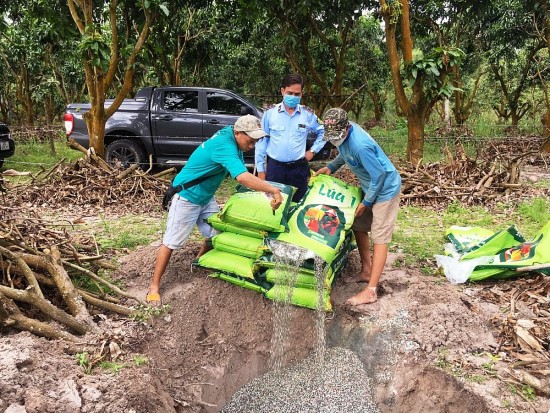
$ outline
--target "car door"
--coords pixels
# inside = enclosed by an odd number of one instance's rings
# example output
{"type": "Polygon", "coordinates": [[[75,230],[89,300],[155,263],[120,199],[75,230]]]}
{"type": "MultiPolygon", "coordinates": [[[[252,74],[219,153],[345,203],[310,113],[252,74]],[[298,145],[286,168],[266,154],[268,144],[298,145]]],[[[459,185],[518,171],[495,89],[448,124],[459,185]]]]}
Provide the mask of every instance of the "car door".
{"type": "Polygon", "coordinates": [[[199,91],[195,89],[185,89],[159,89],[160,95],[151,109],[151,122],[153,133],[153,141],[158,157],[175,157],[185,159],[204,141],[203,122],[203,115],[199,109],[199,91]]]}
{"type": "MultiPolygon", "coordinates": [[[[206,92],[207,100],[207,113],[205,113],[203,120],[203,130],[206,136],[212,136],[215,132],[228,125],[233,125],[240,116],[247,114],[251,114],[257,117],[257,111],[252,105],[245,101],[238,98],[237,96],[224,91],[216,90],[212,90],[206,92]]],[[[254,154],[254,150],[244,153],[247,163],[253,162],[254,154]]]]}

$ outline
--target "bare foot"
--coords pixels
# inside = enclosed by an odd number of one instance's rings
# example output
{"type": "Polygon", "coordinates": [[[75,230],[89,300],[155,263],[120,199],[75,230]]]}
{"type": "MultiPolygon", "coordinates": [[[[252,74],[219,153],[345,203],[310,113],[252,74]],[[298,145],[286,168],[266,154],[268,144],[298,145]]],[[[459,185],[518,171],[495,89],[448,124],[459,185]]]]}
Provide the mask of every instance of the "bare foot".
{"type": "Polygon", "coordinates": [[[358,275],[350,277],[344,279],[344,283],[348,284],[351,283],[360,283],[367,282],[367,284],[370,280],[370,270],[366,271],[361,271],[358,275]]]}
{"type": "Polygon", "coordinates": [[[365,304],[369,304],[373,303],[377,301],[377,287],[367,287],[357,294],[346,301],[347,304],[354,306],[365,304]]]}

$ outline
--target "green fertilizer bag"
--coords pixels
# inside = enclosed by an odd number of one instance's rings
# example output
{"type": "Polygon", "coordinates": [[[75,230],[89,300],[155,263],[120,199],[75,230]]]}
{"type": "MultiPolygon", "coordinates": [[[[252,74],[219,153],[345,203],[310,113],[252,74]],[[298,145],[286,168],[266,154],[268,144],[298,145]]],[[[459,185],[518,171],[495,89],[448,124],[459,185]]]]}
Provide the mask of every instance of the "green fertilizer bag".
{"type": "Polygon", "coordinates": [[[451,283],[457,284],[467,281],[477,281],[492,278],[499,279],[519,275],[517,270],[523,267],[542,266],[538,271],[550,275],[550,266],[544,266],[550,263],[550,221],[539,231],[531,241],[527,242],[523,236],[512,226],[496,233],[479,243],[470,247],[468,252],[459,256],[436,256],[437,263],[444,269],[445,274],[451,283]]]}
{"type": "Polygon", "coordinates": [[[515,270],[525,267],[541,267],[537,271],[550,276],[550,221],[528,242],[521,242],[511,246],[502,249],[491,258],[489,262],[483,263],[476,268],[468,280],[475,281],[485,279],[490,277],[499,278],[505,278],[519,274],[515,270]]]}
{"type": "Polygon", "coordinates": [[[494,255],[505,249],[510,248],[526,241],[524,237],[517,230],[513,225],[508,228],[497,232],[477,244],[471,246],[464,255],[462,255],[461,260],[471,259],[479,257],[494,255]]]}
{"type": "MultiPolygon", "coordinates": [[[[283,270],[278,268],[272,268],[265,271],[263,275],[268,282],[274,284],[279,285],[283,285],[288,284],[288,278],[292,276],[290,275],[283,270]]],[[[300,271],[296,275],[295,286],[298,287],[312,289],[317,289],[317,281],[316,276],[309,273],[305,273],[300,271]]]]}
{"type": "Polygon", "coordinates": [[[211,226],[219,231],[224,232],[231,232],[231,233],[243,235],[254,238],[262,239],[268,235],[267,231],[257,229],[253,229],[240,227],[236,225],[225,222],[223,222],[217,214],[213,214],[206,220],[211,226]]]}
{"type": "Polygon", "coordinates": [[[210,276],[214,278],[218,278],[243,288],[247,289],[261,293],[266,293],[267,289],[257,284],[249,279],[247,279],[229,274],[217,272],[215,273],[211,273],[210,276]]]}
{"type": "Polygon", "coordinates": [[[285,233],[270,233],[269,237],[284,242],[302,247],[313,252],[328,263],[333,260],[348,231],[352,226],[356,208],[361,201],[361,194],[359,188],[327,175],[320,175],[311,178],[308,190],[305,195],[291,215],[288,223],[289,231],[285,233]]]}
{"type": "Polygon", "coordinates": [[[223,251],[242,256],[255,259],[263,255],[268,248],[262,239],[254,238],[243,235],[231,233],[232,232],[223,232],[211,238],[213,245],[216,250],[223,251]]]}
{"type": "Polygon", "coordinates": [[[255,268],[253,259],[248,258],[226,252],[213,249],[203,255],[194,262],[200,267],[237,275],[241,277],[248,278],[254,280],[254,272],[255,268]]]}
{"type": "Polygon", "coordinates": [[[265,192],[246,190],[242,187],[238,187],[239,192],[233,195],[229,198],[219,216],[221,221],[241,227],[274,232],[282,232],[286,230],[287,218],[288,211],[293,193],[293,187],[273,182],[268,182],[280,189],[283,200],[283,204],[275,211],[271,208],[271,194],[266,194],[265,192]]]}
{"type": "MultiPolygon", "coordinates": [[[[290,302],[294,305],[300,306],[316,310],[318,301],[318,291],[314,289],[302,288],[293,288],[289,292],[289,286],[276,285],[266,292],[265,296],[270,299],[276,301],[286,301],[290,292],[292,294],[290,302]]],[[[332,305],[330,299],[330,292],[325,289],[322,291],[323,301],[323,306],[325,311],[332,311],[332,305]]]]}
{"type": "MultiPolygon", "coordinates": [[[[275,258],[271,253],[268,252],[263,255],[259,257],[259,259],[255,261],[256,265],[261,268],[266,268],[268,269],[277,267],[277,262],[275,258]]],[[[315,271],[313,259],[310,260],[308,259],[301,264],[299,268],[299,272],[307,273],[315,276],[315,271]]]]}
{"type": "Polygon", "coordinates": [[[465,253],[473,247],[479,245],[494,234],[494,231],[479,227],[470,227],[452,226],[446,231],[446,235],[455,247],[457,252],[461,254],[465,253]]]}

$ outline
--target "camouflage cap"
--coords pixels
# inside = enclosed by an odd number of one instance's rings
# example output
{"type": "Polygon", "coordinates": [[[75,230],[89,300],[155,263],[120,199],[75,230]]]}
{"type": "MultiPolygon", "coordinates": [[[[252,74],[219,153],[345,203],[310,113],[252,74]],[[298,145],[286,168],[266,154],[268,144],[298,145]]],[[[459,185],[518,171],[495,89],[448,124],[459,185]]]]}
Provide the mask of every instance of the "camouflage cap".
{"type": "Polygon", "coordinates": [[[338,146],[345,140],[347,128],[348,124],[349,125],[347,112],[341,108],[336,107],[327,110],[324,115],[323,120],[324,128],[325,130],[324,139],[328,141],[337,146],[338,146]]]}
{"type": "Polygon", "coordinates": [[[323,120],[324,125],[330,129],[341,130],[345,129],[348,124],[348,116],[346,111],[338,107],[333,107],[335,108],[328,109],[325,113],[323,120]]]}

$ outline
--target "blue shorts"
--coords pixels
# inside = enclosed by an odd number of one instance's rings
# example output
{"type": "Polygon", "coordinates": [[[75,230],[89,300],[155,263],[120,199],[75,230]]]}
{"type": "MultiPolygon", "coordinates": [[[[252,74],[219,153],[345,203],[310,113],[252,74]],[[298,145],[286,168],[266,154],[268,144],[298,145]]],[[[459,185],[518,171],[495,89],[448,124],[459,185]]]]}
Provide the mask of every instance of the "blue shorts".
{"type": "Polygon", "coordinates": [[[204,206],[199,205],[192,203],[176,194],[173,198],[171,204],[166,225],[166,231],[163,238],[163,245],[172,250],[182,247],[190,236],[195,224],[203,235],[208,239],[219,233],[205,221],[212,215],[218,213],[220,209],[213,196],[208,203],[204,206]]]}

